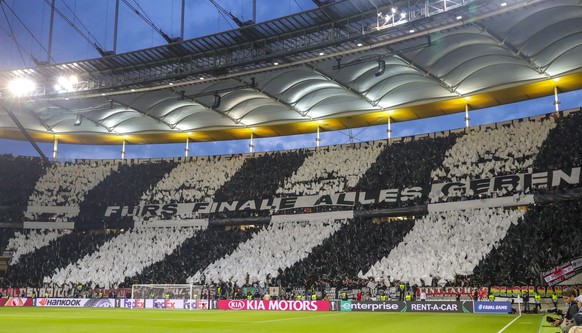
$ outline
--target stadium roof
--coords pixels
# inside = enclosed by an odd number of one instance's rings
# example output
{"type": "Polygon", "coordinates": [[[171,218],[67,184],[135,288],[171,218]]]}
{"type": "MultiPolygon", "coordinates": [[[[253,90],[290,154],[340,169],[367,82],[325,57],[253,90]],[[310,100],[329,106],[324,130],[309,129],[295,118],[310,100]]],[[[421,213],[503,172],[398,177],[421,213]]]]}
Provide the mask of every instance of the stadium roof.
{"type": "Polygon", "coordinates": [[[25,139],[16,121],[37,141],[53,141],[56,134],[61,142],[86,144],[157,143],[219,140],[277,136],[343,129],[386,123],[389,117],[396,122],[463,112],[467,103],[470,110],[510,103],[553,94],[556,86],[560,92],[582,89],[582,4],[579,0],[479,1],[431,1],[345,0],[297,14],[213,35],[132,52],[70,63],[0,72],[0,87],[4,88],[14,79],[25,77],[38,82],[32,96],[15,98],[6,89],[0,90],[0,138],[25,139]],[[59,77],[73,75],[77,80],[55,86],[59,77]]]}

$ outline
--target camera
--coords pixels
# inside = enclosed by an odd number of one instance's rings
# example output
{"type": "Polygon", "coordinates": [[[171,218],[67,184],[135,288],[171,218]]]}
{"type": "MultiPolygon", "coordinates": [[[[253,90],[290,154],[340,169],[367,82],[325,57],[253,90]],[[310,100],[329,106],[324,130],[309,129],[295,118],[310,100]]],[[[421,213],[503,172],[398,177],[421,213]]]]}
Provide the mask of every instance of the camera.
{"type": "Polygon", "coordinates": [[[564,312],[561,309],[553,308],[546,311],[549,313],[554,313],[559,316],[562,317],[564,316],[564,312]]]}
{"type": "Polygon", "coordinates": [[[546,321],[551,324],[553,324],[555,320],[559,320],[561,318],[550,317],[552,316],[546,316],[546,321]]]}

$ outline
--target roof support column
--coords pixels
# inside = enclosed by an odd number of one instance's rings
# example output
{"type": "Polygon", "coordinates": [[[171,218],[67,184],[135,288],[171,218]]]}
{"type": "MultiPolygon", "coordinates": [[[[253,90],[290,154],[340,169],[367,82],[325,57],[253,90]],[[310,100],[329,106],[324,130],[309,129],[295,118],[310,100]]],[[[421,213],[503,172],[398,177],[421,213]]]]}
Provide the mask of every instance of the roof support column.
{"type": "Polygon", "coordinates": [[[181,24],[180,37],[182,40],[183,42],[184,38],[184,27],[185,9],[185,0],[182,0],[181,13],[181,24]]]}
{"type": "Polygon", "coordinates": [[[251,132],[249,147],[249,151],[251,154],[254,153],[254,146],[253,141],[254,139],[253,132],[251,132]]]}
{"type": "Polygon", "coordinates": [[[187,137],[186,140],[185,153],[185,157],[189,157],[189,137],[187,137]]]}
{"type": "Polygon", "coordinates": [[[391,132],[392,134],[391,125],[391,118],[392,117],[388,116],[387,123],[387,131],[386,129],[387,135],[388,143],[391,143],[391,132]]]}
{"type": "Polygon", "coordinates": [[[51,64],[50,63],[52,52],[53,33],[54,23],[55,2],[55,0],[52,0],[51,9],[51,13],[49,27],[48,45],[47,52],[47,63],[51,64]]]}
{"type": "Polygon", "coordinates": [[[320,135],[320,128],[321,127],[317,126],[317,133],[315,141],[316,141],[316,146],[318,150],[320,146],[320,140],[321,142],[320,135]]]}
{"type": "Polygon", "coordinates": [[[121,158],[123,160],[125,160],[126,152],[126,140],[124,139],[122,143],[121,158]]]}
{"type": "Polygon", "coordinates": [[[468,104],[465,104],[465,119],[464,117],[465,123],[465,127],[468,128],[469,128],[470,125],[469,120],[470,122],[469,113],[469,108],[468,104]]]}
{"type": "Polygon", "coordinates": [[[55,161],[57,160],[58,150],[58,137],[55,135],[54,139],[53,148],[52,160],[55,161]]]}
{"type": "Polygon", "coordinates": [[[559,111],[559,106],[561,102],[559,101],[558,94],[558,90],[557,86],[554,86],[554,103],[553,101],[555,108],[555,112],[558,113],[559,111]]]}
{"type": "Polygon", "coordinates": [[[116,53],[117,53],[117,38],[118,30],[119,4],[119,0],[116,0],[115,11],[114,33],[113,40],[113,52],[116,53]]]}

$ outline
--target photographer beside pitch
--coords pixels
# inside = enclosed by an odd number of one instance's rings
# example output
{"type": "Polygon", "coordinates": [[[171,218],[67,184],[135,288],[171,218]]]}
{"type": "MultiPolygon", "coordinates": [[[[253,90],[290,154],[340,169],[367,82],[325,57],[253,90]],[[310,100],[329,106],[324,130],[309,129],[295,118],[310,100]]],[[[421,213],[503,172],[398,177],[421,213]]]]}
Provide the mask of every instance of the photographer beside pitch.
{"type": "Polygon", "coordinates": [[[565,289],[562,294],[563,301],[568,305],[568,309],[561,319],[548,317],[547,316],[547,321],[554,320],[551,322],[554,327],[560,327],[563,333],[568,333],[571,327],[576,326],[576,322],[573,320],[575,315],[578,313],[579,309],[578,303],[576,301],[575,297],[575,293],[573,289],[565,289]]]}
{"type": "Polygon", "coordinates": [[[568,333],[582,333],[582,295],[579,295],[575,300],[579,309],[579,310],[573,317],[573,321],[575,322],[575,326],[571,328],[570,329],[568,333]]]}

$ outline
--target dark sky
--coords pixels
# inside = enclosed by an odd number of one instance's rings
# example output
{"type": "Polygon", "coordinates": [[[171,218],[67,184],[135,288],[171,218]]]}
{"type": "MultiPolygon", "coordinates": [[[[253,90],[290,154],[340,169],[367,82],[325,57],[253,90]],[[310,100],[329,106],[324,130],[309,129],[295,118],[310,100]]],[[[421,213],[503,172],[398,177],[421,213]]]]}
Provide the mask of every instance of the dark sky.
{"type": "MultiPolygon", "coordinates": [[[[0,70],[30,67],[34,66],[32,59],[47,60],[48,38],[50,15],[50,0],[4,0],[0,17],[0,70]]],[[[56,0],[56,7],[87,36],[105,50],[113,50],[113,36],[115,0],[56,0]]],[[[165,40],[139,17],[120,1],[120,14],[117,53],[121,53],[164,44],[165,40]]],[[[59,16],[55,15],[51,63],[59,63],[99,57],[97,50],[59,16]]],[[[232,29],[237,26],[218,12],[209,0],[187,0],[184,38],[188,39],[232,29]]],[[[471,125],[475,125],[524,117],[553,111],[553,96],[541,99],[470,112],[471,125]]],[[[138,4],[156,26],[172,37],[180,36],[180,20],[181,0],[128,0],[133,5],[138,4]]],[[[398,137],[462,127],[464,126],[464,113],[454,115],[393,124],[393,137],[398,137]]],[[[314,8],[315,4],[310,0],[257,0],[257,23],[314,8]]],[[[59,149],[59,159],[92,158],[120,158],[121,146],[61,145],[59,149]]],[[[184,144],[166,144],[162,145],[131,145],[127,147],[126,158],[163,157],[184,156],[184,144]]],[[[279,138],[261,139],[255,141],[255,151],[267,151],[315,146],[315,134],[279,138]]],[[[222,142],[194,143],[190,145],[190,155],[207,155],[248,152],[248,140],[222,142]]],[[[252,18],[252,0],[216,0],[222,7],[244,21],[252,18]]],[[[356,142],[386,138],[386,124],[352,130],[356,142]]],[[[37,155],[31,145],[27,142],[0,140],[0,152],[22,155],[37,155]]],[[[322,145],[349,143],[348,131],[321,133],[322,145]]],[[[582,98],[582,90],[561,95],[561,110],[578,107],[582,98]]],[[[52,155],[52,144],[40,143],[41,148],[48,157],[52,155]]]]}

